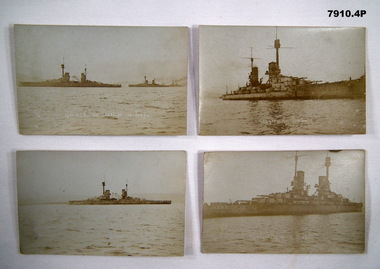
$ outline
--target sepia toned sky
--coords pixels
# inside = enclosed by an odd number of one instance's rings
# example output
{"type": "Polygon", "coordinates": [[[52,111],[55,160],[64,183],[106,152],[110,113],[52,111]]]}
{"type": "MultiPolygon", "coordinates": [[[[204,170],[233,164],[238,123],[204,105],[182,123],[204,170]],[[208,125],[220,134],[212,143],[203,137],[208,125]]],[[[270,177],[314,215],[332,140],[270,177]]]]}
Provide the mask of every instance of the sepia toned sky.
{"type": "MultiPolygon", "coordinates": [[[[325,82],[330,82],[358,78],[365,73],[365,28],[277,27],[277,37],[281,42],[280,55],[280,67],[283,75],[302,77],[306,77],[311,80],[319,80],[325,82]]],[[[253,62],[259,69],[259,76],[265,83],[268,77],[264,74],[268,67],[268,63],[276,60],[276,51],[273,47],[276,36],[276,27],[220,26],[200,26],[199,33],[199,39],[200,85],[201,95],[213,93],[223,94],[228,86],[228,91],[235,90],[240,86],[245,86],[250,68],[251,46],[253,58],[259,58],[253,62]]]]}
{"type": "MultiPolygon", "coordinates": [[[[248,200],[259,195],[264,195],[277,192],[286,192],[287,188],[291,189],[291,182],[293,179],[295,171],[295,152],[219,152],[205,153],[204,158],[204,202],[226,202],[240,200],[248,200]]],[[[365,152],[360,150],[355,151],[350,151],[329,152],[325,151],[301,151],[297,153],[299,157],[297,170],[305,171],[305,183],[310,185],[309,195],[314,194],[315,190],[314,185],[318,183],[318,177],[326,175],[326,169],[324,165],[325,159],[327,155],[331,158],[330,175],[331,191],[341,194],[345,197],[357,202],[365,202],[364,190],[365,184],[364,174],[365,168],[364,162],[365,152]]]]}
{"type": "Polygon", "coordinates": [[[102,195],[102,181],[106,181],[106,188],[120,195],[122,189],[128,184],[129,196],[141,194],[179,194],[184,196],[186,176],[186,153],[182,151],[129,152],[101,152],[79,151],[75,152],[67,151],[18,151],[17,156],[17,168],[18,196],[20,200],[65,201],[72,199],[85,199],[102,195]]]}
{"type": "Polygon", "coordinates": [[[57,78],[61,78],[61,64],[64,58],[65,71],[79,78],[87,65],[87,79],[103,82],[125,82],[134,83],[143,82],[145,74],[149,80],[156,78],[157,82],[170,83],[174,80],[184,79],[187,75],[188,35],[187,27],[123,27],[69,26],[15,25],[15,34],[16,73],[18,81],[38,81],[57,78]]]}

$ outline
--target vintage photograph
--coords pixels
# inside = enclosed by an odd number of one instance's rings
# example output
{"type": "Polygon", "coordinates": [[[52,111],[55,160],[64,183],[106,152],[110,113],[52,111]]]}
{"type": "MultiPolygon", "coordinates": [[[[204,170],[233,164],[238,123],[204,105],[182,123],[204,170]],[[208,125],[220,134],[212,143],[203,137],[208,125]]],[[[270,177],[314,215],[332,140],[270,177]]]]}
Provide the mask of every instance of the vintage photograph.
{"type": "Polygon", "coordinates": [[[15,25],[14,30],[19,128],[20,134],[33,135],[187,135],[187,77],[188,55],[188,27],[138,27],[94,26],[56,26],[34,25],[15,25]]]}
{"type": "Polygon", "coordinates": [[[200,108],[199,121],[199,135],[304,135],[327,134],[366,134],[366,106],[365,67],[366,57],[365,40],[366,28],[292,27],[215,26],[214,26],[199,26],[199,77],[200,85],[199,104],[200,108]]]}
{"type": "Polygon", "coordinates": [[[185,188],[186,182],[186,151],[128,152],[44,151],[17,151],[17,173],[18,207],[20,250],[22,254],[104,255],[117,256],[184,256],[184,247],[185,188]]]}
{"type": "Polygon", "coordinates": [[[340,254],[363,253],[365,249],[365,150],[330,150],[329,151],[227,152],[208,152],[204,154],[204,197],[203,210],[202,253],[260,253],[283,254],[318,254],[331,253],[340,254]]]}

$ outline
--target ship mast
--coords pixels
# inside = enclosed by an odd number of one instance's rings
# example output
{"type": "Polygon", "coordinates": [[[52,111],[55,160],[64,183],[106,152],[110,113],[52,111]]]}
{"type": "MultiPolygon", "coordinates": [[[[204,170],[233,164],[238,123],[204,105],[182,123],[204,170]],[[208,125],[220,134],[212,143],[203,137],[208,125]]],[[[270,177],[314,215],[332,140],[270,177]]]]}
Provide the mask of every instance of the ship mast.
{"type": "Polygon", "coordinates": [[[62,73],[62,79],[64,79],[64,67],[65,69],[64,61],[64,57],[61,65],[62,73]]]}
{"type": "Polygon", "coordinates": [[[253,49],[252,45],[250,48],[251,48],[251,55],[250,59],[251,63],[251,71],[253,68],[253,61],[254,61],[252,49],[253,51],[253,49]]]}
{"type": "Polygon", "coordinates": [[[251,71],[249,74],[249,85],[246,86],[253,87],[257,86],[261,83],[259,83],[258,72],[258,67],[256,66],[254,66],[254,59],[261,59],[259,58],[254,58],[253,55],[253,48],[251,45],[251,57],[244,57],[244,59],[250,59],[251,65],[251,71]]]}
{"type": "Polygon", "coordinates": [[[278,68],[280,68],[279,59],[279,50],[281,46],[280,41],[277,37],[277,26],[276,28],[276,38],[274,42],[274,46],[276,50],[276,63],[278,68]]]}
{"type": "Polygon", "coordinates": [[[296,150],[295,159],[295,169],[294,178],[296,178],[297,174],[298,159],[298,155],[296,150]]]}
{"type": "Polygon", "coordinates": [[[325,159],[326,172],[326,176],[328,183],[329,181],[329,168],[331,165],[331,159],[328,155],[325,159]]]}
{"type": "Polygon", "coordinates": [[[274,62],[270,62],[268,65],[268,69],[265,74],[270,76],[269,77],[268,82],[273,83],[279,83],[278,78],[281,73],[279,55],[279,49],[281,48],[280,39],[278,39],[277,32],[277,26],[276,29],[276,38],[274,41],[274,46],[273,46],[276,50],[276,61],[274,62]]]}

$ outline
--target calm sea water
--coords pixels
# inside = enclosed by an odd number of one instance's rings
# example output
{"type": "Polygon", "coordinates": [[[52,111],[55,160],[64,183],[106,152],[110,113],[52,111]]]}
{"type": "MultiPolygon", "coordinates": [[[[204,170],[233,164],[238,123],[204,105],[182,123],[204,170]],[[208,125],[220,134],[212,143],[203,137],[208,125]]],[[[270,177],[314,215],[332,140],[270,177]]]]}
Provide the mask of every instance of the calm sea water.
{"type": "Polygon", "coordinates": [[[200,116],[200,133],[203,135],[280,135],[303,134],[363,134],[366,130],[366,116],[365,100],[338,99],[332,100],[304,100],[260,101],[224,101],[216,97],[202,100],[200,116]]]}
{"type": "Polygon", "coordinates": [[[91,88],[23,87],[18,87],[18,104],[20,128],[20,132],[24,134],[61,134],[108,135],[186,135],[186,87],[150,88],[131,88],[124,86],[120,88],[91,88]]]}
{"type": "Polygon", "coordinates": [[[133,205],[129,206],[115,205],[100,206],[96,205],[87,206],[81,205],[54,204],[52,205],[25,205],[19,207],[20,244],[22,254],[64,254],[97,255],[146,256],[180,256],[184,254],[184,204],[158,205],[133,205]]]}
{"type": "Polygon", "coordinates": [[[203,219],[203,228],[202,251],[209,253],[360,253],[364,251],[365,245],[365,218],[363,213],[342,213],[338,214],[314,215],[292,216],[263,216],[221,218],[203,219]]]}

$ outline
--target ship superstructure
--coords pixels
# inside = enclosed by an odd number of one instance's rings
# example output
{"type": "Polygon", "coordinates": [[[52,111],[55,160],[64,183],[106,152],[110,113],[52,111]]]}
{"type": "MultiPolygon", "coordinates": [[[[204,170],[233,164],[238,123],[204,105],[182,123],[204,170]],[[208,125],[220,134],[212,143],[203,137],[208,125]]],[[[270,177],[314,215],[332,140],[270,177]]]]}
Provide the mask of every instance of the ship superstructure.
{"type": "Polygon", "coordinates": [[[268,77],[267,81],[263,84],[263,78],[259,79],[259,72],[258,67],[254,65],[254,58],[251,50],[251,70],[249,74],[248,81],[245,86],[239,87],[236,91],[227,92],[220,98],[224,100],[257,100],[310,99],[328,99],[351,98],[365,98],[365,75],[355,79],[351,79],[351,77],[347,80],[341,81],[320,83],[320,81],[315,81],[309,80],[305,77],[286,76],[281,73],[280,64],[280,52],[281,44],[276,31],[276,38],[274,41],[274,48],[276,51],[276,61],[273,61],[268,64],[268,69],[265,73],[268,77]]]}
{"type": "Polygon", "coordinates": [[[119,198],[112,197],[110,190],[105,189],[105,182],[102,182],[102,195],[98,197],[85,200],[73,201],[69,201],[69,205],[127,205],[150,204],[171,204],[171,200],[149,200],[141,198],[128,196],[128,184],[126,184],[126,188],[121,190],[121,197],[119,198]]]}
{"type": "Polygon", "coordinates": [[[273,193],[266,195],[259,195],[249,200],[240,200],[228,203],[224,202],[214,202],[209,204],[205,203],[203,206],[203,218],[223,217],[252,216],[267,215],[286,215],[319,214],[339,213],[348,212],[362,212],[363,203],[352,202],[340,194],[333,192],[330,188],[329,169],[331,165],[331,159],[328,155],[325,159],[326,175],[319,176],[318,183],[314,186],[316,190],[313,195],[309,195],[310,185],[305,185],[305,172],[297,170],[298,160],[299,156],[296,153],[295,160],[295,172],[294,177],[291,183],[291,189],[285,192],[273,193]]]}

